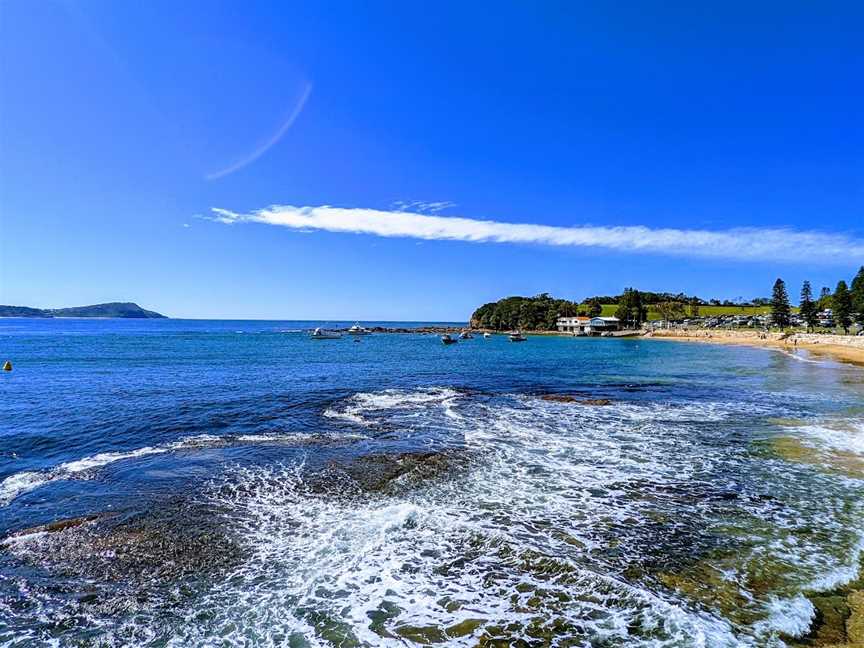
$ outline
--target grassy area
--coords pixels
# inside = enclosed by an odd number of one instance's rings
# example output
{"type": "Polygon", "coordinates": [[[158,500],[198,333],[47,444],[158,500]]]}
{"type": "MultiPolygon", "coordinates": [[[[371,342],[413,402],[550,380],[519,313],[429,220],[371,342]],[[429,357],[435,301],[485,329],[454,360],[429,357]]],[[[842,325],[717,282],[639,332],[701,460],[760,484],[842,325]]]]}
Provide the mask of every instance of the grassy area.
{"type": "MultiPolygon", "coordinates": [[[[770,306],[747,306],[743,307],[735,306],[717,306],[703,305],[699,307],[699,317],[714,317],[724,315],[741,315],[748,316],[764,314],[770,312],[770,306]]],[[[615,315],[617,305],[613,304],[603,304],[601,316],[607,317],[615,315]]],[[[651,320],[662,319],[661,315],[652,308],[649,307],[648,318],[651,320]]],[[[685,311],[687,317],[691,314],[688,306],[685,311]]],[[[797,313],[797,308],[793,308],[792,311],[797,313]]]]}

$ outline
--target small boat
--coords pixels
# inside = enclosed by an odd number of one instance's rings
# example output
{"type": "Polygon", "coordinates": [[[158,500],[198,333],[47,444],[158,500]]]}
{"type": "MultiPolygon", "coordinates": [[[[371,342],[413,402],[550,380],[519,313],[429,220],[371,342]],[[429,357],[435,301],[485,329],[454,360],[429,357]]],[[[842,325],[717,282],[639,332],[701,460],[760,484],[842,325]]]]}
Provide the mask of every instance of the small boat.
{"type": "Polygon", "coordinates": [[[447,345],[454,344],[458,342],[458,340],[454,338],[450,335],[449,334],[445,334],[440,337],[442,344],[447,345]]]}
{"type": "Polygon", "coordinates": [[[459,335],[459,339],[473,339],[474,336],[469,332],[471,331],[462,331],[459,335]]]}
{"type": "Polygon", "coordinates": [[[484,332],[483,334],[483,338],[486,339],[488,339],[492,337],[492,334],[488,332],[484,332]]]}
{"type": "Polygon", "coordinates": [[[515,331],[508,336],[511,342],[522,342],[527,341],[527,338],[518,331],[515,331]]]}
{"type": "Polygon", "coordinates": [[[320,328],[315,328],[310,337],[314,339],[340,339],[342,336],[342,334],[338,332],[324,330],[320,328]]]}
{"type": "Polygon", "coordinates": [[[353,335],[367,335],[371,334],[371,331],[359,325],[359,323],[356,323],[348,329],[348,334],[353,335]]]}

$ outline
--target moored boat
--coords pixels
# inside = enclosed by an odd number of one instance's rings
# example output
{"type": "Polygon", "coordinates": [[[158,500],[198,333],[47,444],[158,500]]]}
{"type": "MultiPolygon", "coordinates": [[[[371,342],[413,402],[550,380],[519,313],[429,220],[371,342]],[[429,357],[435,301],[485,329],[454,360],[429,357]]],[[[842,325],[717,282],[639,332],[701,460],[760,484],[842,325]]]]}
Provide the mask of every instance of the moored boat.
{"type": "Polygon", "coordinates": [[[310,337],[314,339],[338,339],[342,337],[341,333],[333,331],[328,331],[318,327],[311,333],[310,337]]]}
{"type": "Polygon", "coordinates": [[[510,342],[522,342],[527,341],[527,337],[526,337],[519,331],[515,331],[508,335],[510,342]]]}
{"type": "Polygon", "coordinates": [[[359,323],[356,323],[348,329],[348,334],[353,335],[367,335],[371,334],[371,331],[359,325],[359,323]]]}
{"type": "Polygon", "coordinates": [[[451,336],[452,335],[447,334],[443,334],[440,339],[444,345],[448,345],[457,343],[459,341],[451,336]]]}
{"type": "Polygon", "coordinates": [[[484,332],[483,334],[483,338],[486,339],[488,339],[492,337],[492,334],[488,332],[484,332]]]}
{"type": "Polygon", "coordinates": [[[459,339],[473,339],[474,336],[472,335],[470,331],[462,331],[459,335],[459,339]]]}

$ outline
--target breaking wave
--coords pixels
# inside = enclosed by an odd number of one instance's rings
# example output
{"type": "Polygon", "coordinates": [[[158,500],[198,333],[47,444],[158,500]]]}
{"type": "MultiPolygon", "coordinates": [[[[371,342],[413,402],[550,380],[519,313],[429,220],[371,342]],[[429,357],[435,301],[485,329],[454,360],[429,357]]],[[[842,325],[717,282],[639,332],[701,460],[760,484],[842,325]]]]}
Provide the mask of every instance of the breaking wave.
{"type": "Polygon", "coordinates": [[[439,431],[471,458],[467,471],[449,471],[408,490],[329,493],[313,487],[304,464],[236,469],[214,482],[207,498],[227,511],[248,552],[248,559],[186,610],[174,629],[173,646],[222,640],[237,644],[254,635],[263,647],[295,642],[301,645],[401,646],[434,643],[472,647],[482,638],[500,643],[577,641],[608,646],[747,646],[778,640],[778,633],[799,634],[807,629],[814,608],[799,592],[814,585],[820,574],[833,573],[832,581],[844,578],[852,548],[833,554],[817,539],[795,535],[801,516],[821,525],[827,536],[846,544],[840,501],[826,481],[819,511],[775,499],[784,475],[768,472],[747,474],[736,442],[722,424],[762,413],[760,406],[731,402],[614,402],[604,405],[552,402],[530,395],[471,396],[443,387],[356,394],[327,408],[325,416],[351,425],[410,425],[439,431]],[[687,582],[698,583],[702,562],[721,571],[746,610],[738,618],[708,597],[692,597],[687,582]],[[749,589],[747,566],[757,559],[783,565],[769,593],[749,589]],[[747,541],[726,532],[733,525],[747,541]]]}
{"type": "Polygon", "coordinates": [[[335,440],[350,441],[365,438],[358,434],[322,435],[295,433],[288,435],[260,434],[215,436],[207,434],[191,436],[172,442],[155,446],[149,446],[127,451],[116,451],[99,453],[76,460],[63,463],[44,471],[27,471],[13,474],[0,481],[0,505],[7,505],[20,496],[50,482],[62,480],[87,478],[100,468],[119,461],[131,460],[148,456],[197,449],[223,447],[242,444],[279,443],[294,444],[311,443],[324,440],[335,440]]]}

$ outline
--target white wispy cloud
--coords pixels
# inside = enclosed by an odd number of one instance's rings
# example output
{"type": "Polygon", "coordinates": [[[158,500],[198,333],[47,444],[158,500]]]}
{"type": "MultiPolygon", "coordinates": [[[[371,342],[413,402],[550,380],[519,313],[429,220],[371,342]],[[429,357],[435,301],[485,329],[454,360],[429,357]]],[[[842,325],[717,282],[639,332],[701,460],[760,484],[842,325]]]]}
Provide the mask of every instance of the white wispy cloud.
{"type": "Polygon", "coordinates": [[[512,223],[406,212],[324,206],[306,207],[276,205],[253,212],[240,213],[218,208],[212,209],[212,220],[226,224],[259,223],[306,231],[317,230],[430,240],[449,240],[482,243],[515,243],[570,247],[595,247],[627,252],[644,252],[674,255],[760,261],[804,261],[808,263],[845,264],[864,259],[864,239],[842,234],[772,228],[739,228],[723,230],[704,230],[623,226],[619,227],[585,226],[564,227],[525,223],[512,223]]]}
{"type": "Polygon", "coordinates": [[[205,175],[206,180],[216,180],[226,176],[250,164],[259,158],[271,148],[279,142],[292,126],[302,111],[312,91],[312,83],[305,83],[296,103],[287,117],[276,130],[262,143],[256,148],[229,166],[205,175]]]}
{"type": "Polygon", "coordinates": [[[442,211],[456,206],[456,203],[449,201],[404,201],[400,200],[392,202],[391,207],[394,211],[404,212],[427,213],[435,214],[442,211]]]}

